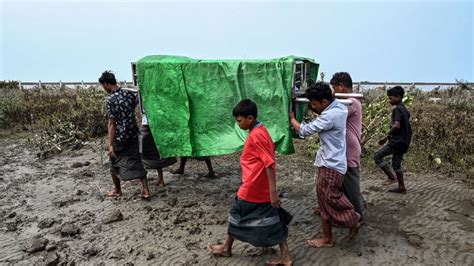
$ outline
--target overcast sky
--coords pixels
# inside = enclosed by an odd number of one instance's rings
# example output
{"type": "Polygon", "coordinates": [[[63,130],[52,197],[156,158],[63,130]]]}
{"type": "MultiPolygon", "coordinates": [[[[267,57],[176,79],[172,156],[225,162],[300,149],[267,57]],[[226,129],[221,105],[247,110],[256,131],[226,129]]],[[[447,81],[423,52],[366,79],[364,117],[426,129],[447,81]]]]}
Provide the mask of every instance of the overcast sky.
{"type": "Polygon", "coordinates": [[[473,68],[473,1],[341,1],[337,2],[241,1],[202,2],[198,1],[100,1],[23,1],[1,0],[1,59],[0,80],[47,81],[96,81],[102,71],[108,69],[114,70],[119,80],[131,80],[130,63],[150,54],[180,55],[203,59],[212,58],[252,59],[257,58],[272,58],[293,55],[314,58],[320,65],[320,70],[329,76],[338,71],[349,71],[355,81],[410,81],[453,82],[457,79],[472,81],[474,77],[473,68]]]}

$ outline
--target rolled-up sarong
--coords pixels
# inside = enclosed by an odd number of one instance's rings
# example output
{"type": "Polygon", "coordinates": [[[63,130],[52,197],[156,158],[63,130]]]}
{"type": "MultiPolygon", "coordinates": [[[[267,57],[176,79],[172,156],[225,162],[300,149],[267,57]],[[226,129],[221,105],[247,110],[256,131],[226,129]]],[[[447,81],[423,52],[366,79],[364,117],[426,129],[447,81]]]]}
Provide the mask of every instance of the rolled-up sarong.
{"type": "Polygon", "coordinates": [[[233,205],[229,213],[229,219],[228,234],[232,237],[241,241],[249,243],[257,247],[268,247],[280,244],[282,241],[286,240],[288,233],[288,229],[287,225],[292,221],[292,215],[290,214],[282,208],[275,208],[269,203],[254,203],[241,200],[236,197],[233,205]]]}

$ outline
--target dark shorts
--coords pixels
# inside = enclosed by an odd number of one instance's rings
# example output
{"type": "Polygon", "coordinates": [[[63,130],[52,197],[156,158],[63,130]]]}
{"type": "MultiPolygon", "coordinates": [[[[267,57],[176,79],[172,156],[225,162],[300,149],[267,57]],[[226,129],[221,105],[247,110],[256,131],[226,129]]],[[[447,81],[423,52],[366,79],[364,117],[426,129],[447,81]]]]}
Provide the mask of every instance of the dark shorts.
{"type": "Polygon", "coordinates": [[[176,163],[176,159],[174,157],[170,158],[161,158],[157,148],[150,130],[149,126],[145,125],[140,126],[139,145],[139,150],[144,167],[148,169],[157,169],[166,167],[176,163]]]}
{"type": "Polygon", "coordinates": [[[254,203],[241,200],[236,197],[233,205],[229,213],[229,219],[228,234],[232,237],[241,241],[249,243],[257,247],[268,247],[280,244],[281,242],[285,241],[288,235],[288,225],[294,217],[282,208],[275,208],[269,203],[254,203]]]}
{"type": "Polygon", "coordinates": [[[374,155],[374,161],[379,167],[383,167],[387,164],[386,163],[383,158],[389,155],[392,155],[392,166],[394,171],[397,172],[403,172],[402,165],[403,158],[404,154],[404,152],[402,152],[398,149],[394,149],[391,144],[387,144],[379,149],[374,155]]]}
{"type": "Polygon", "coordinates": [[[142,178],[147,176],[147,172],[144,167],[139,154],[138,149],[138,140],[134,140],[126,143],[123,143],[118,141],[114,141],[113,146],[116,157],[110,157],[111,166],[111,170],[122,180],[129,180],[142,178]]]}

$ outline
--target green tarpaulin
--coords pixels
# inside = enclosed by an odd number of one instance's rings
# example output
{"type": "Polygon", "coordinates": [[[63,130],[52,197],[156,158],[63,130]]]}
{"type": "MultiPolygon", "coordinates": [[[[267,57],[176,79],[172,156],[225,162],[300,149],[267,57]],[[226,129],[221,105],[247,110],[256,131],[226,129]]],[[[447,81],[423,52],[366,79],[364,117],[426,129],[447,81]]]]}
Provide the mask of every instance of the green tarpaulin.
{"type": "MultiPolygon", "coordinates": [[[[242,99],[249,98],[255,101],[258,107],[258,119],[267,127],[276,146],[277,151],[284,154],[292,154],[294,150],[288,116],[290,105],[294,62],[298,60],[312,60],[293,56],[281,58],[264,60],[199,60],[185,57],[173,56],[147,56],[137,62],[137,77],[143,103],[151,131],[158,149],[162,157],[185,156],[204,156],[228,154],[242,149],[247,133],[239,128],[232,114],[233,107],[242,99]]],[[[314,73],[317,75],[317,65],[314,73]]]]}

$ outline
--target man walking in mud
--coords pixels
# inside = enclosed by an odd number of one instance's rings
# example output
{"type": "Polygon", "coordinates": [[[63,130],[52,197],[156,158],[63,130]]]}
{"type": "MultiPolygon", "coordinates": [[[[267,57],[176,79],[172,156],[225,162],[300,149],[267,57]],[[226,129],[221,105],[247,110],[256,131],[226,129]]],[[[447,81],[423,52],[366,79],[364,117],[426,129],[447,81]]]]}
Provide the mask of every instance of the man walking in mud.
{"type": "Polygon", "coordinates": [[[111,175],[114,186],[114,190],[107,193],[107,197],[117,197],[122,195],[120,180],[126,181],[140,178],[142,186],[142,198],[147,199],[151,196],[148,186],[147,173],[143,166],[139,153],[138,138],[138,128],[135,118],[135,109],[137,105],[137,96],[134,92],[120,88],[117,84],[114,74],[110,71],[104,71],[98,81],[109,94],[106,101],[108,121],[108,153],[110,157],[111,165],[111,175]]]}
{"type": "MultiPolygon", "coordinates": [[[[342,188],[344,193],[349,199],[357,213],[359,213],[362,217],[365,206],[365,201],[360,189],[360,172],[361,142],[362,116],[362,109],[360,101],[355,98],[348,98],[352,101],[351,105],[347,106],[348,112],[346,126],[346,149],[347,171],[345,174],[342,188]]],[[[330,83],[335,93],[352,93],[352,79],[348,72],[339,72],[334,74],[330,81],[330,83]]]]}
{"type": "Polygon", "coordinates": [[[344,175],[347,171],[346,150],[346,139],[345,141],[346,128],[347,108],[341,103],[335,100],[332,92],[328,84],[320,82],[310,85],[306,92],[306,96],[309,101],[308,108],[320,115],[315,119],[308,123],[299,123],[294,116],[294,113],[290,113],[290,122],[295,130],[302,138],[318,133],[319,135],[321,144],[315,159],[315,164],[318,168],[316,190],[323,232],[323,237],[319,239],[308,240],[307,244],[312,247],[318,248],[325,247],[333,247],[335,243],[332,234],[332,226],[337,226],[350,228],[348,238],[350,241],[356,234],[360,225],[360,214],[357,213],[347,197],[342,192],[342,187],[344,179],[344,175]]]}

